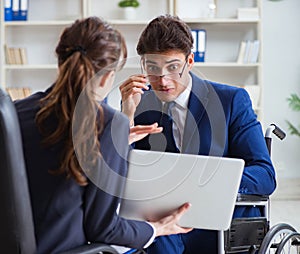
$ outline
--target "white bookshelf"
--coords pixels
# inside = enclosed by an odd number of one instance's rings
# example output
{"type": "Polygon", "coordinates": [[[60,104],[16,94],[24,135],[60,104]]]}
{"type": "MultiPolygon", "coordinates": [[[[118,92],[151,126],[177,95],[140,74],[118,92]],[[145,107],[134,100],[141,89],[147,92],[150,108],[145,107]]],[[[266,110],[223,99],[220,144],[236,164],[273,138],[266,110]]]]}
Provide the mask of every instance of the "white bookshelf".
{"type": "Polygon", "coordinates": [[[205,62],[196,62],[194,66],[194,71],[203,78],[215,81],[245,88],[252,98],[253,106],[261,121],[263,117],[262,102],[263,83],[262,85],[262,70],[263,66],[262,55],[262,42],[261,19],[262,7],[261,0],[215,0],[216,6],[216,10],[215,17],[210,17],[207,12],[203,11],[211,0],[174,0],[174,6],[175,14],[182,18],[192,29],[206,29],[206,56],[205,62]],[[237,63],[241,41],[246,41],[248,40],[252,41],[257,39],[260,43],[258,61],[254,63],[237,63]],[[258,17],[251,17],[239,19],[237,13],[238,8],[255,8],[258,13],[258,17]],[[190,9],[191,6],[197,6],[197,8],[190,9]]]}
{"type": "Polygon", "coordinates": [[[261,0],[216,0],[217,8],[215,18],[207,17],[198,11],[204,8],[209,0],[163,0],[141,1],[136,16],[133,20],[124,20],[117,5],[119,0],[42,0],[29,0],[28,21],[18,21],[4,22],[3,1],[0,1],[0,16],[1,20],[0,29],[0,86],[5,87],[22,86],[26,87],[30,86],[33,91],[43,90],[55,80],[57,73],[57,60],[54,52],[62,30],[76,19],[91,16],[101,16],[124,34],[127,43],[129,59],[131,58],[126,65],[120,80],[124,77],[140,71],[138,59],[135,48],[137,41],[142,30],[151,19],[161,14],[169,13],[178,15],[192,28],[203,29],[207,30],[207,40],[206,61],[202,63],[195,63],[194,71],[204,77],[219,82],[239,86],[258,86],[260,93],[258,102],[255,107],[261,119],[262,115],[261,102],[263,88],[262,79],[262,55],[261,16],[257,19],[248,19],[238,20],[236,13],[238,7],[256,7],[261,14],[261,0]],[[241,40],[260,40],[260,51],[258,63],[236,63],[241,40]],[[5,59],[4,45],[11,47],[23,47],[27,49],[28,65],[14,65],[6,64],[5,59]],[[41,13],[41,9],[48,10],[41,13]],[[193,7],[196,1],[197,8],[193,7]]]}

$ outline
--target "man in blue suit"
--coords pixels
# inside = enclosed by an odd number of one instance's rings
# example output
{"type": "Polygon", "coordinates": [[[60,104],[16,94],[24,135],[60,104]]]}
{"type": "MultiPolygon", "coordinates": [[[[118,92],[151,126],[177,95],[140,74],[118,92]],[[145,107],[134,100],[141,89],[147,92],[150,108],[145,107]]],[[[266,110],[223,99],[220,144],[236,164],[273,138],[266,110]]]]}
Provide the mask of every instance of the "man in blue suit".
{"type": "MultiPolygon", "coordinates": [[[[239,193],[268,195],[273,192],[276,186],[275,174],[264,139],[261,126],[253,110],[249,96],[244,89],[221,84],[201,79],[191,72],[194,62],[194,56],[192,52],[193,40],[190,29],[183,21],[176,17],[165,15],[156,18],[149,23],[142,33],[137,46],[137,51],[140,56],[143,73],[129,77],[120,87],[122,98],[122,110],[129,118],[132,125],[143,125],[157,122],[164,127],[163,133],[151,135],[135,143],[136,149],[153,150],[241,158],[245,160],[245,167],[240,186],[239,193]],[[167,115],[171,115],[168,121],[163,120],[167,115]]],[[[147,253],[153,254],[204,253],[212,254],[217,252],[217,231],[196,229],[185,235],[180,234],[157,238],[155,242],[147,249],[147,253]]],[[[234,217],[251,217],[260,216],[260,210],[254,207],[250,208],[241,207],[235,209],[234,217]]]]}

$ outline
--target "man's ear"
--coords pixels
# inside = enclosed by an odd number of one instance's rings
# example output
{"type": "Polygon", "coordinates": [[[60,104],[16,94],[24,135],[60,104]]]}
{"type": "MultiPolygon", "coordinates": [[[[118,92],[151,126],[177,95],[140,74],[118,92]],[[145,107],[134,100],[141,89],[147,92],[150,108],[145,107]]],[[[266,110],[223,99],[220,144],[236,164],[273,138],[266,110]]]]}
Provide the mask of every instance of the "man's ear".
{"type": "Polygon", "coordinates": [[[103,88],[107,82],[107,80],[109,80],[112,76],[114,73],[113,71],[109,71],[102,75],[102,77],[101,77],[99,86],[103,88]]]}
{"type": "Polygon", "coordinates": [[[194,64],[194,54],[195,53],[191,52],[188,57],[187,60],[187,62],[190,69],[194,64]]]}

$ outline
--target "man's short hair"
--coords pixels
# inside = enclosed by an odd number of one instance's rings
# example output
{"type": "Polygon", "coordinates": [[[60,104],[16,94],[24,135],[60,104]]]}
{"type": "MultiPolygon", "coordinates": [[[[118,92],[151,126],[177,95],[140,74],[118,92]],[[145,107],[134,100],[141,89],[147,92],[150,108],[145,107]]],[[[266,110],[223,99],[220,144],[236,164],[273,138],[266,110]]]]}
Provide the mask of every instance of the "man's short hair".
{"type": "Polygon", "coordinates": [[[193,39],[190,27],[178,17],[167,14],[159,16],[151,21],[144,30],[141,35],[137,45],[137,53],[140,55],[158,53],[165,53],[169,51],[174,50],[181,51],[186,57],[190,54],[193,47],[193,39]]]}

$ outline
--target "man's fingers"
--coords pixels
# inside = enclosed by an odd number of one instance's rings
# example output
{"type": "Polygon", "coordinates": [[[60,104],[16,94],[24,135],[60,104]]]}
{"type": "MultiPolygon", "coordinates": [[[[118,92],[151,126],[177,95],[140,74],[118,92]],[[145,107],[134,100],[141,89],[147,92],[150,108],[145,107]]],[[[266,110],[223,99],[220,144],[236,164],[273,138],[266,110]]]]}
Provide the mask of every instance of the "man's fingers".
{"type": "Polygon", "coordinates": [[[121,90],[122,98],[123,101],[126,100],[132,96],[139,94],[140,94],[140,95],[144,93],[142,89],[141,88],[133,87],[129,87],[131,88],[121,90]]]}
{"type": "Polygon", "coordinates": [[[148,86],[146,85],[147,83],[147,79],[142,75],[136,75],[129,77],[119,88],[120,90],[125,92],[133,87],[137,87],[143,89],[148,90],[148,86]]]}
{"type": "Polygon", "coordinates": [[[145,84],[147,83],[135,82],[129,82],[131,83],[127,83],[120,86],[120,91],[122,92],[126,92],[130,91],[134,88],[143,89],[148,90],[149,89],[147,85],[145,84]]]}

